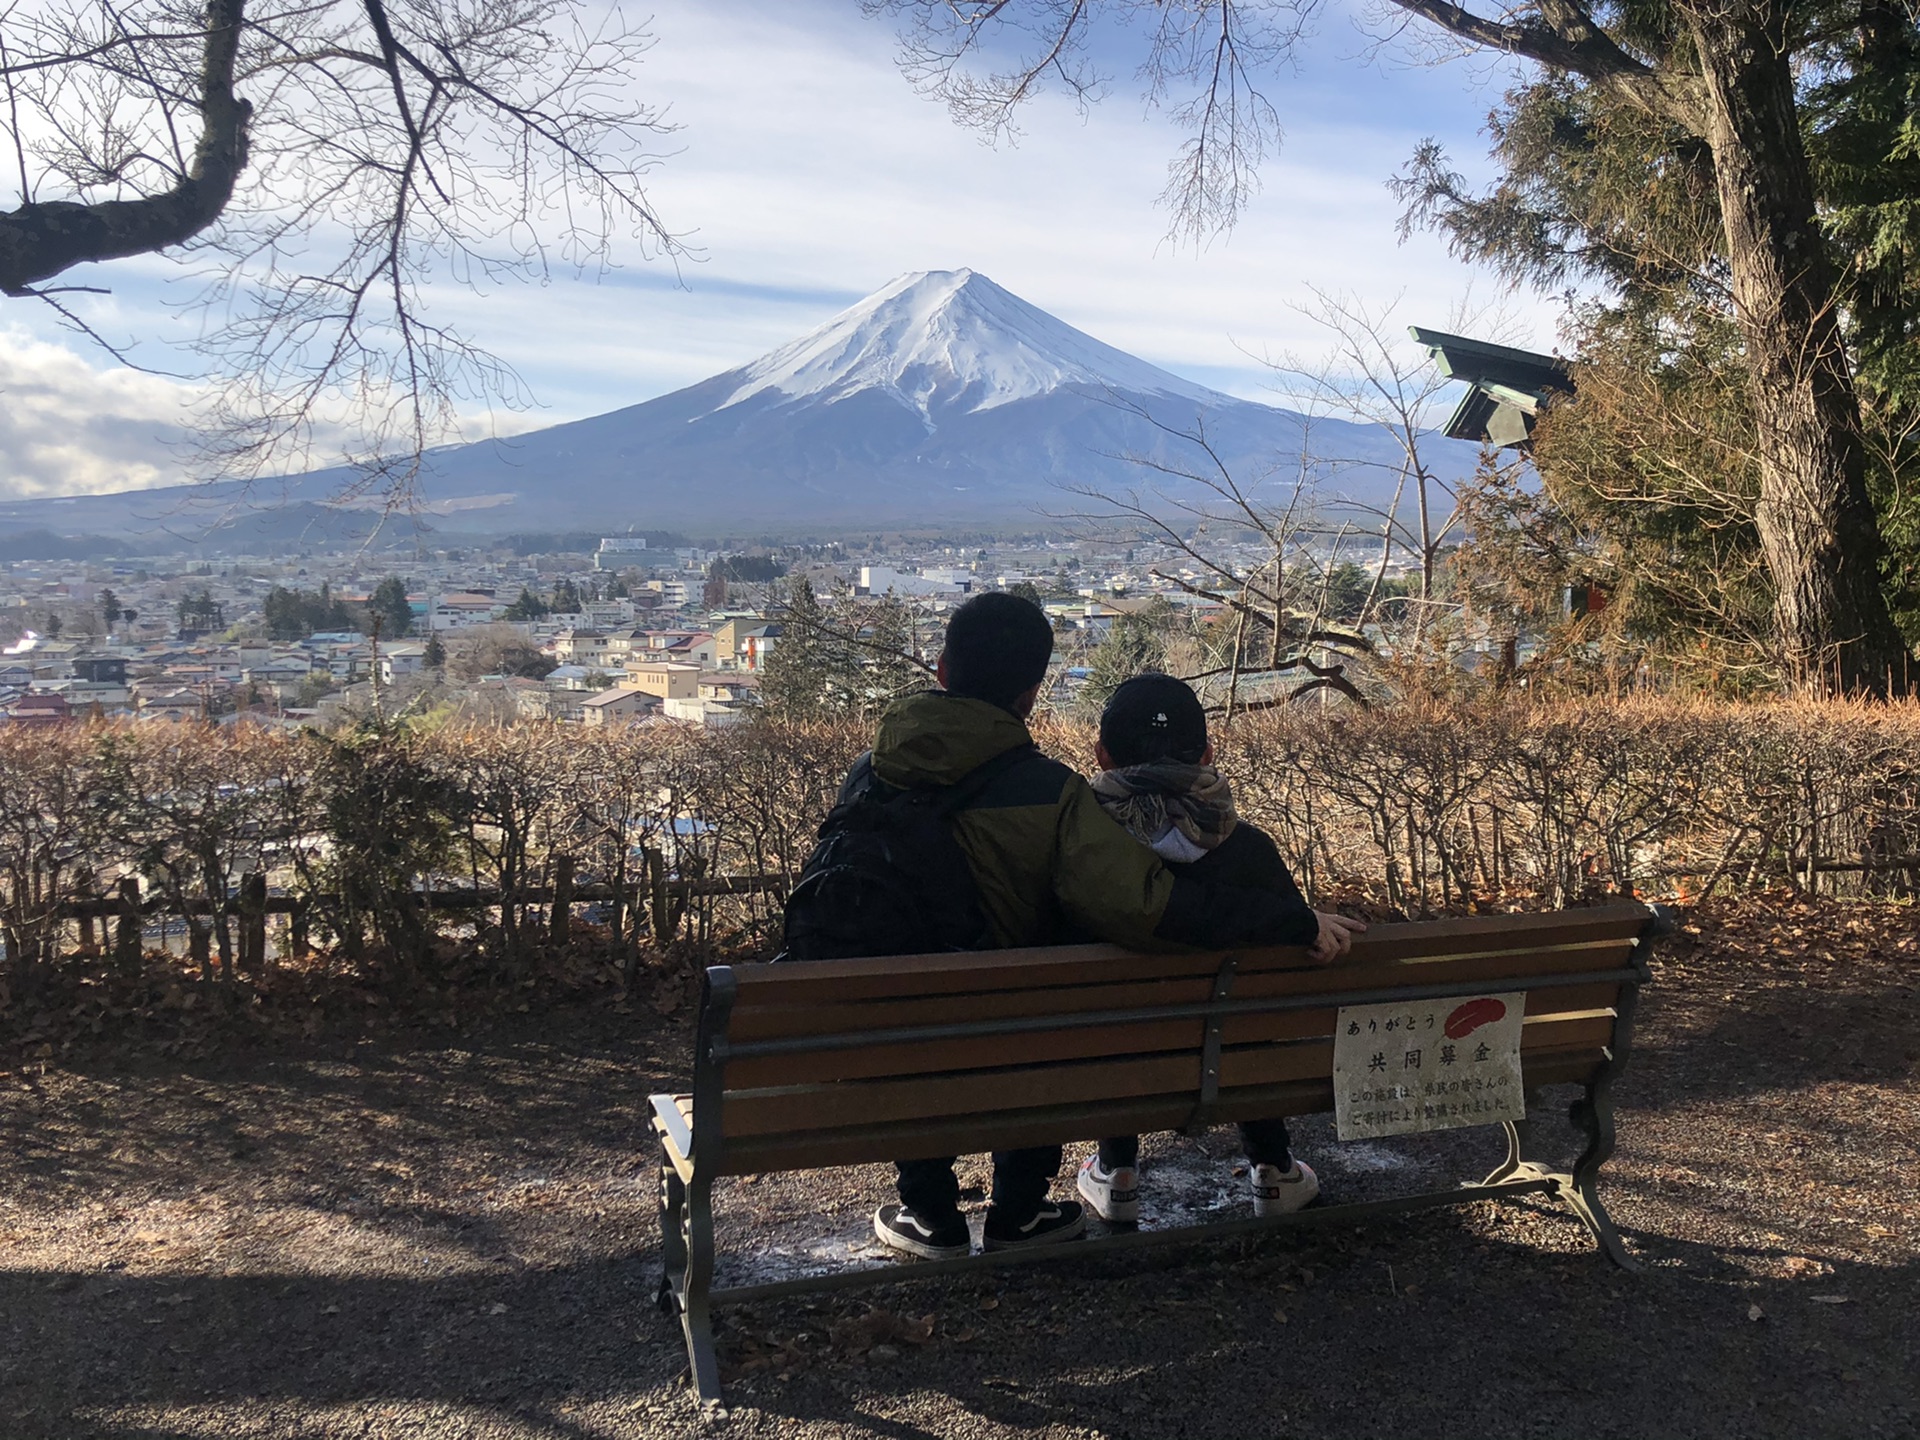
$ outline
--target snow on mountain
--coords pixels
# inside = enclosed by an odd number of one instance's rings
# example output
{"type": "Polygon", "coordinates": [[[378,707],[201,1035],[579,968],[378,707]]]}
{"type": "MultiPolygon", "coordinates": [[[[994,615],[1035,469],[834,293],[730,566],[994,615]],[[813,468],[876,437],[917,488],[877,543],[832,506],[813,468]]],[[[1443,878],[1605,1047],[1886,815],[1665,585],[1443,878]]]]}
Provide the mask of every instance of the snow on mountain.
{"type": "Polygon", "coordinates": [[[864,390],[885,392],[932,424],[940,413],[973,413],[1074,385],[1138,395],[1163,395],[1212,407],[1230,398],[1183,380],[1098,340],[1017,297],[977,271],[965,269],[907,273],[809,333],[727,376],[738,381],[716,411],[771,393],[788,400],[833,401],[864,390]]]}
{"type": "MultiPolygon", "coordinates": [[[[1382,431],[1323,418],[1311,428],[1294,412],[1225,395],[1182,379],[1081,332],[969,269],[908,274],[804,336],[742,367],[634,406],[502,440],[449,447],[424,457],[421,512],[436,530],[481,533],[639,525],[710,535],[853,527],[1030,524],[1053,510],[1082,508],[1078,496],[1178,487],[1175,475],[1223,465],[1241,483],[1287,503],[1304,444],[1326,460],[1329,496],[1389,504],[1401,455],[1382,431]],[[1198,426],[1206,429],[1205,453],[1183,438],[1198,426]]],[[[201,512],[218,525],[239,494],[181,489],[0,504],[0,532],[39,525],[70,533],[134,533],[161,522],[179,533],[201,512]]],[[[318,520],[367,520],[335,506],[351,477],[335,469],[264,482],[255,491],[287,506],[247,523],[309,532],[318,520]]],[[[1434,458],[1470,467],[1472,455],[1462,447],[1434,458]]]]}

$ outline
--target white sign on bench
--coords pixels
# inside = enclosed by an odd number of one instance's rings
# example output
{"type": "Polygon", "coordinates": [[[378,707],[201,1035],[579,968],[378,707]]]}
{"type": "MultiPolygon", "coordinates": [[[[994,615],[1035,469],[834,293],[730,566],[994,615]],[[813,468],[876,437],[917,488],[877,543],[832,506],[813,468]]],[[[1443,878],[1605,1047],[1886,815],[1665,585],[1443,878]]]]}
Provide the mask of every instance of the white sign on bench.
{"type": "Polygon", "coordinates": [[[1525,1116],[1520,1051],[1526,995],[1519,993],[1377,1005],[1346,1006],[1339,1009],[1334,1050],[1336,1132],[1341,1140],[1372,1138],[1522,1120],[1525,1116]]]}

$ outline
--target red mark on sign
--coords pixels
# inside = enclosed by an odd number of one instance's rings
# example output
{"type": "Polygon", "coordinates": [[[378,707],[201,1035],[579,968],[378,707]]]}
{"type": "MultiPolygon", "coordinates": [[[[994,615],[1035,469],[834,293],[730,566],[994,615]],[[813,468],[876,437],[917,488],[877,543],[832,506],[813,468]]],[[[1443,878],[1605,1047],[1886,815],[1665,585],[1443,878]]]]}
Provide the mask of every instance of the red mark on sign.
{"type": "Polygon", "coordinates": [[[1494,1023],[1504,1018],[1507,1009],[1503,1001],[1491,998],[1481,998],[1466,1002],[1452,1011],[1445,1022],[1444,1033],[1448,1039],[1461,1040],[1483,1025],[1494,1023]]]}

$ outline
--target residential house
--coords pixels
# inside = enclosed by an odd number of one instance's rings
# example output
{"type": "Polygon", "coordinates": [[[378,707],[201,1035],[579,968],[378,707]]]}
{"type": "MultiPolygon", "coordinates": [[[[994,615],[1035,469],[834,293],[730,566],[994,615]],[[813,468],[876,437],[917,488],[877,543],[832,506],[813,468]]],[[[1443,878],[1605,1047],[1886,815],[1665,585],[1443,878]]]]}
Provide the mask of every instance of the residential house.
{"type": "Polygon", "coordinates": [[[581,720],[585,725],[596,726],[630,723],[654,712],[662,703],[660,697],[648,691],[626,687],[616,687],[584,700],[581,705],[581,720]]]}
{"type": "Polygon", "coordinates": [[[741,668],[755,672],[761,668],[777,644],[783,629],[779,624],[764,624],[748,630],[742,637],[740,658],[741,668]]]}
{"type": "Polygon", "coordinates": [[[751,628],[765,623],[764,617],[754,614],[734,614],[727,617],[712,629],[715,654],[714,664],[719,668],[729,670],[740,667],[744,653],[744,637],[751,628]]]}
{"type": "Polygon", "coordinates": [[[700,665],[650,659],[629,661],[626,668],[629,684],[661,699],[697,699],[702,669],[700,665]]]}
{"type": "Polygon", "coordinates": [[[757,677],[725,672],[707,672],[699,678],[698,697],[707,700],[751,705],[759,703],[759,685],[757,677]]]}
{"type": "Polygon", "coordinates": [[[382,646],[380,650],[380,675],[383,683],[391,685],[397,678],[420,673],[425,667],[425,645],[420,643],[402,642],[403,643],[382,646]]]}
{"type": "Polygon", "coordinates": [[[190,690],[176,689],[172,690],[141,692],[137,698],[137,718],[143,721],[164,721],[176,723],[204,719],[207,711],[206,696],[190,690]]]}
{"type": "Polygon", "coordinates": [[[723,728],[742,723],[749,718],[750,706],[735,701],[697,697],[688,699],[668,699],[662,702],[662,712],[669,720],[696,725],[709,729],[723,728]]]}
{"type": "Polygon", "coordinates": [[[35,692],[22,695],[0,711],[0,715],[8,724],[35,727],[49,727],[63,724],[74,718],[74,709],[66,697],[56,694],[35,692]]]}
{"type": "Polygon", "coordinates": [[[570,628],[559,632],[554,638],[553,653],[557,661],[564,665],[578,665],[596,668],[619,667],[613,653],[621,647],[614,637],[605,632],[588,629],[570,628]]]}
{"type": "Polygon", "coordinates": [[[493,596],[478,592],[453,592],[437,596],[426,613],[426,628],[434,633],[455,630],[493,623],[505,612],[506,606],[497,604],[493,596]]]}
{"type": "Polygon", "coordinates": [[[608,688],[619,671],[610,671],[601,667],[575,664],[559,665],[543,678],[548,690],[564,690],[597,693],[608,688]]]}
{"type": "Polygon", "coordinates": [[[716,664],[719,652],[716,636],[706,631],[652,631],[646,633],[646,656],[650,659],[665,659],[711,668],[716,664]]]}
{"type": "Polygon", "coordinates": [[[83,649],[77,643],[42,640],[28,653],[36,681],[70,679],[74,677],[73,660],[83,649]]]}

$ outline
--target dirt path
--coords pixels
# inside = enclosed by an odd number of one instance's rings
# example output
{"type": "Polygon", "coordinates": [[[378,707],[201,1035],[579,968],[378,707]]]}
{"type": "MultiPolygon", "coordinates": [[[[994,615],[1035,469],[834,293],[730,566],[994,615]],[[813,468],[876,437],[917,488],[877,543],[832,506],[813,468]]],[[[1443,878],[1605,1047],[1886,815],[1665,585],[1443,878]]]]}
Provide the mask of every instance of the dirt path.
{"type": "MultiPolygon", "coordinates": [[[[580,1010],[464,1041],[258,1051],[192,1066],[128,1063],[0,1078],[0,1440],[89,1437],[610,1436],[1001,1437],[1232,1440],[1288,1436],[1911,1436],[1920,1432],[1920,924],[1909,910],[1827,907],[1705,916],[1701,940],[1663,962],[1622,1099],[1622,1145],[1606,1193],[1648,1273],[1623,1277],[1594,1255],[1576,1224],[1548,1207],[1482,1205],[1135,1262],[1112,1260],[869,1292],[865,1298],[763,1305],[729,1316],[730,1415],[702,1419],[687,1400],[676,1331],[654,1313],[653,1176],[639,1162],[636,1100],[679,1069],[686,1038],[662,1022],[580,1010]]],[[[738,1184],[719,1198],[732,1241],[749,1266],[855,1262],[883,1174],[858,1172],[738,1184]]],[[[1496,1147],[1486,1134],[1340,1148],[1320,1126],[1302,1126],[1299,1145],[1340,1195],[1381,1192],[1485,1170],[1496,1147]]],[[[1153,1141],[1148,1179],[1163,1205],[1239,1206],[1227,1136],[1153,1141]]]]}

